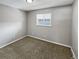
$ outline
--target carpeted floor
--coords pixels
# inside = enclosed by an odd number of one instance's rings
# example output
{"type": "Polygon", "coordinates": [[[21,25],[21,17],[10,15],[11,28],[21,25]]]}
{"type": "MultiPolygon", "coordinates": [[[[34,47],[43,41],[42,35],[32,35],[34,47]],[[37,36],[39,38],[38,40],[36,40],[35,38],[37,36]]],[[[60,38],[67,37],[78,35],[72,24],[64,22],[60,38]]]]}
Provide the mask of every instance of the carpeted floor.
{"type": "Polygon", "coordinates": [[[0,59],[73,59],[72,56],[72,52],[71,54],[70,48],[68,48],[54,44],[42,41],[31,37],[27,37],[23,39],[16,42],[1,49],[0,50],[0,59]]]}

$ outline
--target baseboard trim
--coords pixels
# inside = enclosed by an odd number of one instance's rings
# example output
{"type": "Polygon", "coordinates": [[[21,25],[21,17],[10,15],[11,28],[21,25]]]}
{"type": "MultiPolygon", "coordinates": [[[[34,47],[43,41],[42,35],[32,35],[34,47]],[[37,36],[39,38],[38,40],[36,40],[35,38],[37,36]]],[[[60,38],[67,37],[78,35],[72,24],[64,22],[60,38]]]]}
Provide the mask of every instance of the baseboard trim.
{"type": "Polygon", "coordinates": [[[31,35],[26,35],[24,36],[23,36],[13,41],[2,46],[0,46],[0,48],[2,48],[11,44],[24,38],[25,37],[29,36],[30,37],[31,37],[42,40],[48,42],[56,44],[67,47],[72,49],[72,51],[74,50],[70,47],[72,46],[70,46],[63,44],[55,42],[48,40],[41,38],[31,35]]]}
{"type": "Polygon", "coordinates": [[[72,47],[71,46],[71,51],[73,55],[73,58],[76,59],[77,59],[74,52],[72,47]]]}
{"type": "Polygon", "coordinates": [[[73,58],[76,59],[76,58],[75,54],[71,46],[59,43],[48,40],[41,38],[31,35],[26,35],[30,37],[31,37],[42,40],[48,42],[53,43],[59,45],[70,48],[73,55],[73,58]]]}
{"type": "Polygon", "coordinates": [[[25,37],[27,37],[27,35],[23,36],[13,41],[2,46],[0,46],[0,48],[3,48],[9,45],[22,39],[25,37]]]}
{"type": "Polygon", "coordinates": [[[26,35],[24,36],[23,36],[13,41],[2,46],[0,46],[0,48],[2,48],[11,44],[24,38],[25,37],[29,36],[30,37],[31,37],[42,40],[48,42],[56,44],[67,47],[72,49],[72,51],[74,50],[70,47],[72,46],[70,46],[63,44],[55,42],[48,40],[41,38],[31,35],[26,35]]]}
{"type": "Polygon", "coordinates": [[[71,51],[73,55],[73,58],[76,59],[75,53],[74,52],[71,46],[70,46],[63,44],[55,42],[48,40],[41,38],[31,35],[26,35],[24,36],[19,38],[13,41],[2,46],[0,46],[0,48],[3,48],[9,45],[22,39],[28,36],[31,37],[42,40],[48,42],[60,45],[66,47],[71,48],[71,51]]]}
{"type": "Polygon", "coordinates": [[[66,47],[71,48],[71,46],[59,43],[48,40],[41,38],[31,35],[26,35],[30,37],[31,37],[42,40],[48,42],[60,45],[66,47]]]}

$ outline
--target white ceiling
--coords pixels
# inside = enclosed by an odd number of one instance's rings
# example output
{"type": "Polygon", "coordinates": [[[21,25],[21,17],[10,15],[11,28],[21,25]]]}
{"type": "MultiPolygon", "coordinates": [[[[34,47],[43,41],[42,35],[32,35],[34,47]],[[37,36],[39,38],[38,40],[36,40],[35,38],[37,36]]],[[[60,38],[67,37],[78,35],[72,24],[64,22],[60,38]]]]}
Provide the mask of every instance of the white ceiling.
{"type": "Polygon", "coordinates": [[[29,11],[27,10],[33,10],[43,8],[53,7],[58,6],[72,4],[73,2],[73,0],[34,0],[33,3],[27,3],[26,0],[0,0],[0,4],[8,5],[9,6],[20,9],[25,10],[29,11]]]}

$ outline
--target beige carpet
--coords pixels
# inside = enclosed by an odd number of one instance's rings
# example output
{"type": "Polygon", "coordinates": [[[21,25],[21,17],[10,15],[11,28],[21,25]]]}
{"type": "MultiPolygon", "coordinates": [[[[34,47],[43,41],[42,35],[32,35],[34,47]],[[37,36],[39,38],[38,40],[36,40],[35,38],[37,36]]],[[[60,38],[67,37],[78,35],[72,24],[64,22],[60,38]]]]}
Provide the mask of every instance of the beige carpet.
{"type": "Polygon", "coordinates": [[[28,37],[25,38],[16,42],[1,49],[0,50],[0,59],[72,59],[72,54],[69,48],[68,48],[54,44],[42,41],[34,38],[28,37]]]}

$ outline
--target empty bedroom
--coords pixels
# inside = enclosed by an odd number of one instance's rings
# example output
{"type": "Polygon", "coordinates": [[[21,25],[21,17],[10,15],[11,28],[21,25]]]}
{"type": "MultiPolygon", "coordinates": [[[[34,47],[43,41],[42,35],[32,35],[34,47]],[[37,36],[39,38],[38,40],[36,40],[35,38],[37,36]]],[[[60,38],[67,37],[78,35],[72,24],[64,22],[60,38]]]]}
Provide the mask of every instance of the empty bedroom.
{"type": "Polygon", "coordinates": [[[78,0],[0,0],[0,59],[78,59],[78,0]]]}

